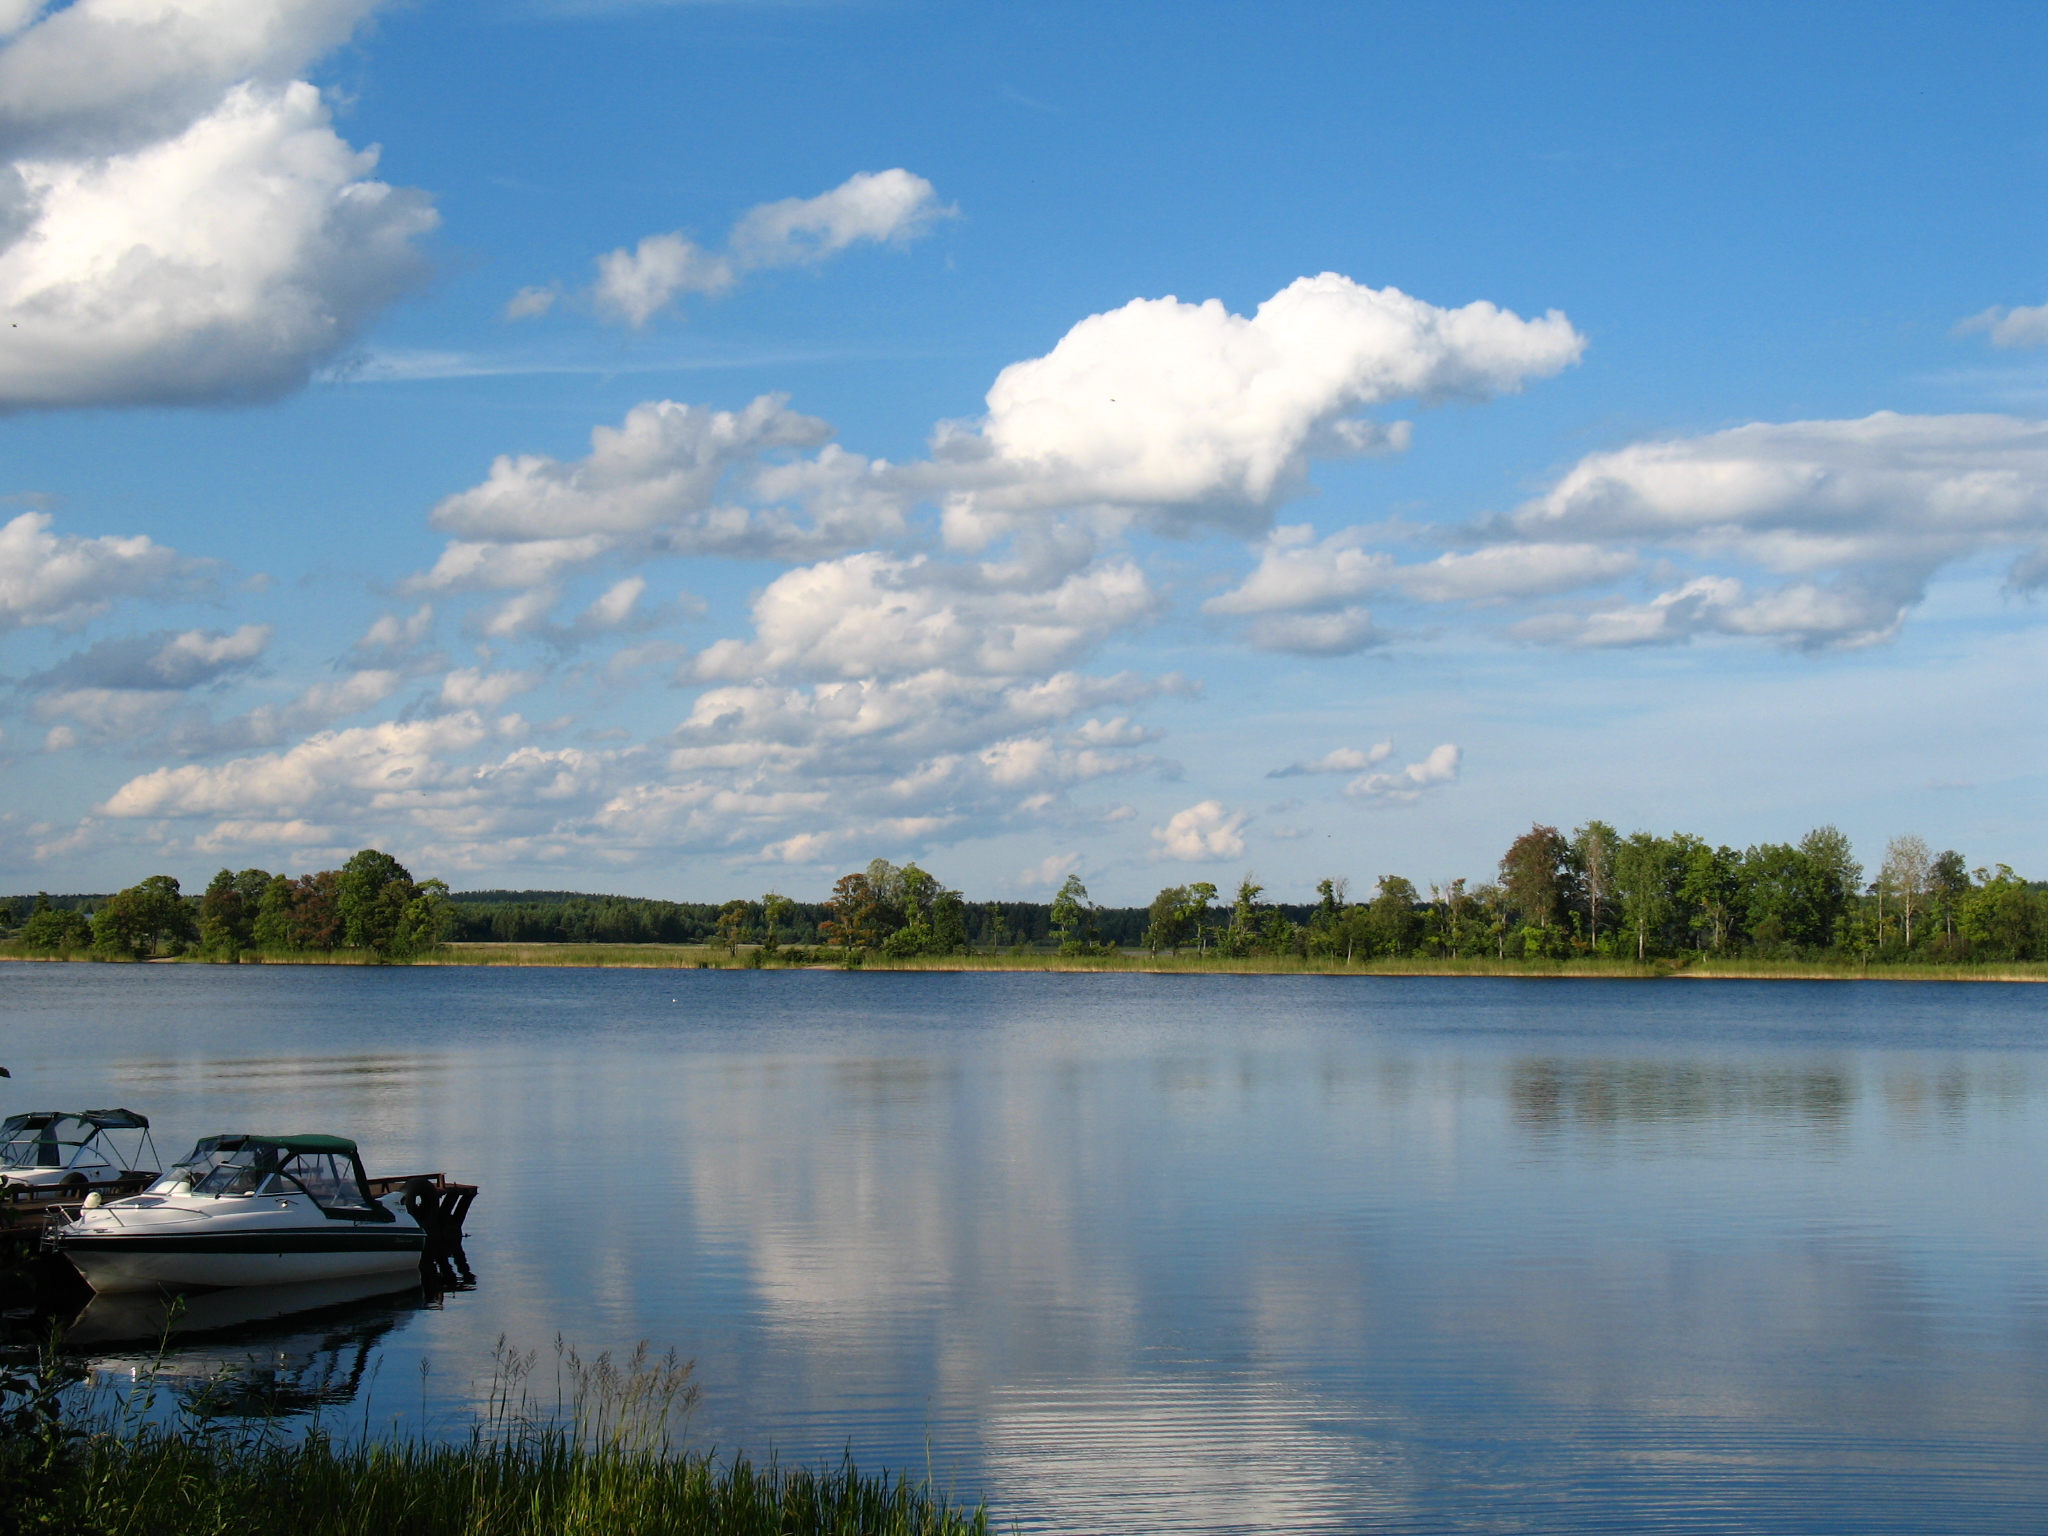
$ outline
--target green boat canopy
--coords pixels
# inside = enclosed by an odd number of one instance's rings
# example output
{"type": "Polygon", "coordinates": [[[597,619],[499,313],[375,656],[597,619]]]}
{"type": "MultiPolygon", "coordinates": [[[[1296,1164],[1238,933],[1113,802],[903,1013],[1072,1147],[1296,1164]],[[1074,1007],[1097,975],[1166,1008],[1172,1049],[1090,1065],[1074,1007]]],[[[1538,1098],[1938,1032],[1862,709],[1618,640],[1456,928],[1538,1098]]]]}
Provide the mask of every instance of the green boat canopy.
{"type": "Polygon", "coordinates": [[[329,1135],[303,1134],[278,1136],[229,1134],[203,1139],[198,1146],[202,1148],[224,1151],[234,1151],[257,1147],[273,1147],[292,1152],[357,1154],[357,1144],[351,1139],[329,1135]]]}

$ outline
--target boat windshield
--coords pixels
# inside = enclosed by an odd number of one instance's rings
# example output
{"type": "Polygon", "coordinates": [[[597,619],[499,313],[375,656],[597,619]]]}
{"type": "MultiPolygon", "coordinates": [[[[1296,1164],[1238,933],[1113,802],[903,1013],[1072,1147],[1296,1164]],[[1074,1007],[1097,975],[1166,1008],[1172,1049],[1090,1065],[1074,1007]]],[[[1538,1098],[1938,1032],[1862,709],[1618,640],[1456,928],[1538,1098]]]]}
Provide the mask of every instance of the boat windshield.
{"type": "Polygon", "coordinates": [[[233,1137],[203,1141],[187,1159],[168,1172],[151,1187],[151,1193],[185,1192],[215,1196],[305,1193],[327,1214],[359,1220],[388,1220],[391,1215],[371,1198],[361,1181],[359,1168],[353,1155],[324,1149],[308,1150],[265,1139],[233,1137]]]}
{"type": "Polygon", "coordinates": [[[108,1161],[94,1144],[100,1129],[75,1115],[40,1114],[13,1117],[0,1126],[0,1168],[25,1169],[58,1169],[76,1166],[104,1166],[108,1161]]]}
{"type": "Polygon", "coordinates": [[[193,1194],[240,1195],[257,1193],[266,1185],[279,1166],[279,1148],[259,1145],[228,1152],[223,1152],[208,1160],[212,1166],[187,1165],[173,1172],[189,1175],[193,1194]]]}
{"type": "Polygon", "coordinates": [[[352,1160],[339,1154],[300,1152],[293,1156],[285,1167],[283,1181],[296,1184],[325,1211],[368,1211],[374,1206],[358,1181],[352,1160]]]}

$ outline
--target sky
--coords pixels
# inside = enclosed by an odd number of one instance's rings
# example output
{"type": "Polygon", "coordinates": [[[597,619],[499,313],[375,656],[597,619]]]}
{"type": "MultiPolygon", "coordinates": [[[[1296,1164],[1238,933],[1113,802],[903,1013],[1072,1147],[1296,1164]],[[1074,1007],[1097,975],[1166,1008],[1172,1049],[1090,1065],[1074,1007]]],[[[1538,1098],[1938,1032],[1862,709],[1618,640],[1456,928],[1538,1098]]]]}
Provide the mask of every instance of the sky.
{"type": "Polygon", "coordinates": [[[75,892],[250,866],[303,872],[375,845],[457,888],[587,889],[700,901],[773,890],[812,900],[871,857],[916,861],[975,898],[1043,899],[1071,873],[1109,905],[1194,879],[1305,900],[1320,878],[1484,879],[1518,831],[1597,819],[1744,847],[1838,824],[1873,869],[1892,835],[2047,874],[2040,684],[2048,658],[2048,89],[2048,13],[2034,6],[1147,4],[549,0],[0,0],[0,887],[75,892]]]}

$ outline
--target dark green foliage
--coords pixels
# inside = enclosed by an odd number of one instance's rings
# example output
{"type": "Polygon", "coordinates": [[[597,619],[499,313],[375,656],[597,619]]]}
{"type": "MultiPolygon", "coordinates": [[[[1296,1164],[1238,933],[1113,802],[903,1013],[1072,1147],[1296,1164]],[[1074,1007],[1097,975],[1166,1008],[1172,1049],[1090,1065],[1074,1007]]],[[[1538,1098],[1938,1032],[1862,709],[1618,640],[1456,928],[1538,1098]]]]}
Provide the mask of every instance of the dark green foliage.
{"type": "MultiPolygon", "coordinates": [[[[483,891],[451,894],[448,899],[449,939],[472,942],[575,943],[702,943],[714,937],[720,906],[715,903],[681,903],[642,898],[554,891],[483,891]]],[[[790,902],[777,924],[780,941],[815,941],[818,922],[826,915],[823,904],[790,902]]]]}
{"type": "Polygon", "coordinates": [[[92,925],[84,912],[73,908],[52,906],[46,895],[39,893],[34,907],[22,925],[20,937],[25,947],[33,952],[56,953],[87,949],[94,939],[92,925]]]}
{"type": "Polygon", "coordinates": [[[93,951],[106,958],[148,958],[167,945],[173,954],[181,952],[186,943],[198,937],[197,921],[191,909],[181,898],[179,882],[173,877],[158,874],[114,895],[92,916],[93,951]]]}
{"type": "Polygon", "coordinates": [[[214,877],[200,901],[199,922],[200,950],[210,958],[233,962],[240,952],[256,945],[255,930],[263,899],[273,877],[261,869],[249,868],[237,874],[223,868],[214,877]]]}

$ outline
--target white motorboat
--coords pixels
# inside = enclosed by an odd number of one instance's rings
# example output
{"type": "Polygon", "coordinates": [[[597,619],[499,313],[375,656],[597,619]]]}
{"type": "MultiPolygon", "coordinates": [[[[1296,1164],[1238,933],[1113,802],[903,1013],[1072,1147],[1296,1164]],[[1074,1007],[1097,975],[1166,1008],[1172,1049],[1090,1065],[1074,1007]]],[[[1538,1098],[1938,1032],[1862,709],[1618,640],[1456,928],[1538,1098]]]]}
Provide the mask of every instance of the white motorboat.
{"type": "Polygon", "coordinates": [[[427,1236],[398,1188],[379,1198],[370,1192],[354,1141],[328,1135],[222,1135],[200,1141],[192,1154],[140,1194],[97,1204],[89,1197],[76,1220],[51,1229],[44,1242],[71,1263],[98,1294],[169,1288],[294,1284],[414,1270],[420,1264],[427,1236]]]}
{"type": "Polygon", "coordinates": [[[158,1162],[145,1117],[122,1108],[71,1112],[49,1111],[18,1114],[0,1122],[0,1201],[37,1201],[55,1197],[77,1199],[94,1191],[131,1193],[157,1177],[158,1162]]]}

